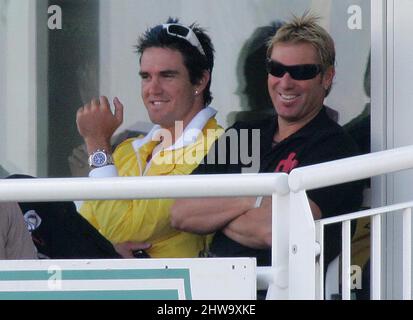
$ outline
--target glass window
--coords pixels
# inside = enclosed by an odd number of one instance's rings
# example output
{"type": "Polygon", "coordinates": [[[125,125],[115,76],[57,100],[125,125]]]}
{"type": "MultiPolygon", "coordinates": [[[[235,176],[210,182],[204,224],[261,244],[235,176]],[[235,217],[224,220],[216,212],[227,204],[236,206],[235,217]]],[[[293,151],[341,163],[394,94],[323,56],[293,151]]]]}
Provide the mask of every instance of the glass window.
{"type": "Polygon", "coordinates": [[[216,50],[216,61],[212,80],[213,106],[219,110],[218,119],[223,126],[228,126],[236,119],[256,117],[272,111],[266,88],[266,76],[263,63],[264,51],[262,45],[277,23],[287,19],[293,14],[300,15],[308,9],[321,17],[321,24],[328,29],[336,42],[337,56],[337,72],[333,89],[325,104],[336,111],[337,121],[343,125],[349,124],[354,133],[370,136],[369,115],[369,75],[368,66],[370,47],[370,0],[364,0],[262,0],[258,1],[242,0],[195,0],[191,1],[177,0],[99,0],[24,0],[18,1],[0,0],[0,105],[2,112],[0,123],[0,162],[2,174],[19,172],[39,176],[58,177],[79,175],[68,159],[76,147],[83,143],[77,132],[75,120],[76,109],[97,95],[118,96],[125,104],[125,120],[119,132],[126,130],[147,131],[150,124],[140,97],[139,61],[134,49],[138,36],[150,26],[165,22],[168,17],[179,17],[185,25],[196,21],[210,33],[216,50]],[[53,5],[61,9],[60,15],[55,11],[53,5]]]}

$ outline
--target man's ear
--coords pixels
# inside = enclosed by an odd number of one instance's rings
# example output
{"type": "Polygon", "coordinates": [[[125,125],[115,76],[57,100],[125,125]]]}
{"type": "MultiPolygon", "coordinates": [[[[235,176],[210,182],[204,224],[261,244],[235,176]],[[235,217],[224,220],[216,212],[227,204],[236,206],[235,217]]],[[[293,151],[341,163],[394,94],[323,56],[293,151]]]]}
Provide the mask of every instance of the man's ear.
{"type": "Polygon", "coordinates": [[[333,66],[329,66],[325,72],[324,72],[322,80],[322,84],[324,88],[326,91],[330,88],[331,88],[335,74],[335,69],[333,66]]]}
{"type": "Polygon", "coordinates": [[[199,79],[197,84],[196,85],[196,90],[199,92],[203,92],[205,89],[210,79],[210,72],[206,70],[203,73],[202,77],[199,79]]]}

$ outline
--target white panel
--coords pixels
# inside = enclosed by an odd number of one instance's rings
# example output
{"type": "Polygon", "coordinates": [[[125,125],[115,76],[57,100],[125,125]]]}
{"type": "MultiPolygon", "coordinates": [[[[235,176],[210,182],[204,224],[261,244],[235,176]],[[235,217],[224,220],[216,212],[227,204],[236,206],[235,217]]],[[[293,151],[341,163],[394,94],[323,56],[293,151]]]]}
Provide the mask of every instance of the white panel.
{"type": "MultiPolygon", "coordinates": [[[[389,76],[388,93],[390,96],[388,114],[388,125],[389,127],[388,136],[390,144],[389,147],[397,147],[413,144],[413,136],[411,133],[411,120],[413,117],[412,103],[413,99],[413,90],[411,90],[411,76],[413,73],[413,61],[411,36],[413,32],[413,26],[411,22],[411,18],[413,11],[413,1],[409,0],[388,0],[388,7],[390,12],[388,21],[391,28],[392,33],[389,35],[393,41],[389,43],[389,71],[392,72],[389,76]]],[[[402,299],[403,290],[402,267],[403,263],[402,254],[402,236],[403,224],[401,215],[394,218],[388,228],[389,235],[388,238],[388,247],[391,251],[393,257],[389,261],[393,274],[393,278],[391,282],[392,288],[387,288],[394,299],[402,299]]],[[[389,197],[394,203],[413,199],[413,190],[412,186],[413,176],[413,171],[411,170],[395,174],[389,185],[389,197]]]]}
{"type": "Polygon", "coordinates": [[[207,258],[205,259],[146,259],[88,260],[54,260],[0,261],[0,294],[5,291],[28,291],[40,293],[45,292],[54,293],[73,291],[92,291],[87,299],[93,298],[93,291],[105,291],[113,292],[127,290],[154,290],[177,289],[181,298],[191,299],[236,300],[256,300],[256,260],[251,258],[207,258]],[[173,274],[176,270],[180,275],[173,274]],[[21,270],[26,274],[20,275],[21,270]],[[11,275],[9,271],[14,271],[11,275]],[[44,271],[43,273],[35,271],[44,271]]]}
{"type": "Polygon", "coordinates": [[[2,116],[1,125],[2,142],[1,162],[5,169],[10,171],[36,174],[36,128],[35,124],[36,114],[36,18],[36,3],[29,0],[6,1],[5,11],[1,12],[2,23],[7,25],[4,41],[3,72],[2,90],[4,94],[1,107],[2,116]]]}
{"type": "MultiPolygon", "coordinates": [[[[6,62],[6,58],[7,32],[8,27],[7,24],[7,14],[8,0],[0,0],[0,111],[3,115],[0,119],[0,137],[5,137],[5,111],[6,81],[6,68],[7,64],[6,62]]],[[[0,154],[0,177],[7,174],[1,166],[4,160],[4,156],[0,154]]],[[[0,139],[0,150],[4,150],[5,146],[5,139],[0,139]]]]}
{"type": "Polygon", "coordinates": [[[363,0],[353,1],[332,1],[329,24],[328,29],[334,40],[336,45],[336,75],[331,93],[327,100],[327,105],[339,111],[339,123],[343,125],[347,123],[361,112],[370,98],[364,90],[364,76],[369,55],[370,45],[370,1],[363,0]],[[350,29],[348,22],[352,15],[347,12],[351,6],[358,6],[361,11],[360,21],[361,29],[350,29]]]}

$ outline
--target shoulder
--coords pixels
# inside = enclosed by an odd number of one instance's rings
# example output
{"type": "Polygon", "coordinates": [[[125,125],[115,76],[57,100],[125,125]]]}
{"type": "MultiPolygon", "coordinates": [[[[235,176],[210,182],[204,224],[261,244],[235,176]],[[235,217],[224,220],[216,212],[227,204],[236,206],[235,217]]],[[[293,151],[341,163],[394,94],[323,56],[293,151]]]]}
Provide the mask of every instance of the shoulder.
{"type": "Polygon", "coordinates": [[[0,214],[7,214],[11,215],[16,214],[21,214],[21,211],[17,203],[15,202],[0,202],[0,214]]]}
{"type": "Polygon", "coordinates": [[[143,136],[141,136],[137,138],[129,138],[121,142],[116,148],[114,152],[114,155],[124,154],[125,152],[128,153],[132,151],[133,153],[133,143],[135,140],[143,138],[143,136]]]}
{"type": "Polygon", "coordinates": [[[307,151],[306,161],[303,162],[302,165],[309,165],[323,162],[327,162],[337,160],[344,158],[353,157],[359,155],[360,153],[356,145],[350,138],[343,135],[338,134],[336,135],[327,136],[317,142],[313,143],[307,151]]]}
{"type": "Polygon", "coordinates": [[[325,148],[328,147],[334,150],[342,151],[351,155],[355,155],[359,154],[359,151],[357,145],[353,139],[345,130],[345,129],[338,124],[330,120],[329,125],[324,128],[325,129],[320,130],[318,143],[322,143],[325,148]]]}
{"type": "Polygon", "coordinates": [[[266,128],[274,123],[275,123],[276,119],[274,116],[270,116],[264,119],[252,121],[241,121],[235,122],[232,126],[227,129],[227,131],[233,129],[237,130],[244,129],[259,129],[266,128]]]}
{"type": "Polygon", "coordinates": [[[306,165],[335,160],[342,158],[355,156],[360,154],[359,150],[356,144],[349,134],[338,124],[324,114],[319,116],[311,126],[304,131],[305,133],[306,146],[303,151],[306,159],[301,165],[306,165]]]}
{"type": "Polygon", "coordinates": [[[113,154],[113,158],[116,166],[118,169],[124,165],[126,163],[136,158],[136,155],[133,143],[136,139],[137,138],[131,138],[125,140],[117,146],[113,154]]]}
{"type": "MultiPolygon", "coordinates": [[[[344,147],[349,148],[352,150],[357,150],[356,144],[352,138],[344,128],[336,122],[331,119],[327,114],[326,110],[322,109],[320,113],[314,121],[313,127],[314,131],[313,134],[315,140],[319,140],[323,141],[328,144],[329,143],[334,145],[335,143],[342,142],[344,147]]],[[[340,147],[339,145],[335,147],[340,147]]]]}
{"type": "Polygon", "coordinates": [[[16,202],[0,202],[0,225],[4,226],[5,227],[14,221],[14,220],[22,218],[22,212],[20,208],[16,202]]]}
{"type": "Polygon", "coordinates": [[[210,118],[205,125],[202,130],[203,136],[206,137],[211,138],[211,137],[215,139],[222,135],[224,133],[224,129],[220,126],[215,118],[210,118]]]}

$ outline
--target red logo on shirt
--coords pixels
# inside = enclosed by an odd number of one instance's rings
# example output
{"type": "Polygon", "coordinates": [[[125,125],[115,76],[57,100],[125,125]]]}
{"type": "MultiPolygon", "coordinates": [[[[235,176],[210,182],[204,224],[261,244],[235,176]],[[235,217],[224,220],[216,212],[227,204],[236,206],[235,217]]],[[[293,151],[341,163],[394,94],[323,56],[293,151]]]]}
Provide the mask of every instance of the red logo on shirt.
{"type": "Polygon", "coordinates": [[[298,161],[296,159],[295,161],[296,153],[292,152],[294,153],[290,153],[287,159],[283,160],[281,160],[276,168],[275,172],[281,172],[288,173],[292,170],[298,165],[298,161]]]}

